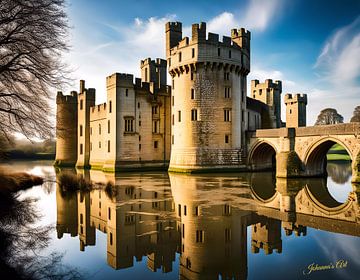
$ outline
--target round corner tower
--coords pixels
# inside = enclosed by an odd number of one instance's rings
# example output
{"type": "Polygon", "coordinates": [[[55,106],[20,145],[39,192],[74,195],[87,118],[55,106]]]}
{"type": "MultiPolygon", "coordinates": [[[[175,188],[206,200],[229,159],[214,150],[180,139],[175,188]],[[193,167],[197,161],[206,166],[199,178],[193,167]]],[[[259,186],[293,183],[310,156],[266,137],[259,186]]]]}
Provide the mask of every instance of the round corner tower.
{"type": "Polygon", "coordinates": [[[192,38],[182,37],[182,26],[180,22],[168,22],[166,26],[166,51],[170,74],[172,78],[172,147],[169,171],[190,171],[220,169],[234,169],[241,168],[242,149],[245,143],[246,101],[246,81],[250,68],[250,31],[232,29],[230,37],[223,36],[223,40],[219,42],[219,35],[211,33],[206,34],[206,23],[192,24],[192,38]]]}
{"type": "Polygon", "coordinates": [[[62,92],[58,92],[56,100],[57,107],[56,134],[57,139],[56,144],[56,154],[55,165],[60,166],[74,166],[77,160],[77,112],[78,114],[77,105],[77,93],[72,91],[71,95],[63,95],[62,92]]]}

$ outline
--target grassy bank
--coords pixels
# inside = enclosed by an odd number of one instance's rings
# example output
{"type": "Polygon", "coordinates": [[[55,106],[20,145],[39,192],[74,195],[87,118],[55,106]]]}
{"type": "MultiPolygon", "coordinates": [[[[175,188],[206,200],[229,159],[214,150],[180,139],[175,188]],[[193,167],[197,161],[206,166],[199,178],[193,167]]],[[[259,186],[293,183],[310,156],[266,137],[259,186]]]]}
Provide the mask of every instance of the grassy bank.
{"type": "Polygon", "coordinates": [[[351,161],[351,157],[347,154],[349,153],[340,145],[336,144],[328,151],[327,156],[327,160],[330,161],[351,161]]]}

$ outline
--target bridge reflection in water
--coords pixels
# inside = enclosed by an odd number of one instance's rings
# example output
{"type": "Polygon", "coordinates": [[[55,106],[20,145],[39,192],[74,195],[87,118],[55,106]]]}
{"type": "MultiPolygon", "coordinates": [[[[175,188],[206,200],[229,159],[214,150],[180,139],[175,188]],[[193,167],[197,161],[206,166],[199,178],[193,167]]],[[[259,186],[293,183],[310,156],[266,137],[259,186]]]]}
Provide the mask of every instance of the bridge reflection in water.
{"type": "MultiPolygon", "coordinates": [[[[262,252],[268,254],[284,252],[283,239],[290,235],[307,236],[307,227],[354,236],[360,236],[360,214],[359,207],[360,189],[353,184],[345,202],[338,202],[332,195],[328,188],[326,179],[285,179],[277,178],[271,173],[264,173],[205,175],[193,175],[158,173],[126,174],[117,175],[94,171],[86,171],[64,170],[60,172],[80,172],[85,177],[95,182],[112,182],[116,187],[116,194],[111,196],[102,189],[97,189],[87,193],[64,194],[57,187],[57,228],[58,238],[62,238],[64,234],[69,234],[73,237],[78,236],[80,251],[86,251],[87,246],[95,246],[97,229],[107,235],[107,264],[117,270],[134,266],[134,260],[139,261],[146,256],[147,266],[152,272],[160,269],[165,273],[173,270],[173,265],[179,252],[179,273],[181,279],[216,279],[220,276],[224,279],[246,279],[248,274],[248,259],[250,254],[262,252]]],[[[332,171],[329,167],[329,175],[341,177],[340,181],[350,177],[352,168],[337,169],[332,171]]]]}

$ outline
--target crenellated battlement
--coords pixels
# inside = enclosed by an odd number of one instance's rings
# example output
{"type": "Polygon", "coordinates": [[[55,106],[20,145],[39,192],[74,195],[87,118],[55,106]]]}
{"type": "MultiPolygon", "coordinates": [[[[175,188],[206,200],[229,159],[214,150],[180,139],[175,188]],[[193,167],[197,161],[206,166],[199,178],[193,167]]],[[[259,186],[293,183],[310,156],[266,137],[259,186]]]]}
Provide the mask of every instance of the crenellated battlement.
{"type": "Polygon", "coordinates": [[[258,89],[259,88],[270,88],[277,89],[281,91],[282,89],[282,82],[279,80],[274,81],[271,79],[266,79],[264,83],[260,83],[259,80],[256,79],[251,81],[251,89],[254,90],[258,89]]]}
{"type": "Polygon", "coordinates": [[[166,32],[171,30],[172,31],[182,32],[182,23],[180,22],[167,22],[165,26],[166,29],[165,30],[166,32]]]}
{"type": "Polygon", "coordinates": [[[118,86],[132,86],[134,77],[132,74],[122,73],[115,73],[107,77],[106,78],[106,83],[107,87],[110,87],[115,85],[118,86]]]}
{"type": "Polygon", "coordinates": [[[289,93],[285,95],[284,100],[285,104],[294,103],[296,102],[301,103],[305,103],[303,104],[307,105],[307,94],[301,94],[299,93],[295,94],[291,94],[289,93]]]}
{"type": "Polygon", "coordinates": [[[153,60],[149,57],[143,60],[141,60],[140,65],[141,68],[148,65],[153,65],[159,67],[166,67],[167,63],[166,60],[159,58],[157,58],[153,60]]]}
{"type": "Polygon", "coordinates": [[[98,104],[94,106],[92,106],[90,107],[91,111],[91,113],[99,112],[102,111],[106,111],[107,103],[101,103],[103,104],[98,104]]]}
{"type": "Polygon", "coordinates": [[[64,94],[60,91],[58,91],[57,94],[56,100],[56,104],[76,104],[77,102],[77,92],[72,90],[71,95],[62,95],[64,94]]]}

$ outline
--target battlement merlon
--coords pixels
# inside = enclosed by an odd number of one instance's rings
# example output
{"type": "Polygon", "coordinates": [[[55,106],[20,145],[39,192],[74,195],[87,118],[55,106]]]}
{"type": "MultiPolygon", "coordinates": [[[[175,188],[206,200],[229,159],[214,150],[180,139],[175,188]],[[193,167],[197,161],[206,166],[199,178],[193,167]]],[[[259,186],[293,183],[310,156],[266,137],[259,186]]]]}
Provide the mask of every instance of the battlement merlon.
{"type": "Polygon", "coordinates": [[[307,104],[307,94],[299,94],[301,93],[295,94],[291,94],[289,93],[285,95],[284,100],[285,104],[288,104],[293,102],[304,103],[306,106],[307,104]]]}
{"type": "Polygon", "coordinates": [[[232,29],[231,32],[231,40],[236,44],[243,49],[245,49],[249,54],[250,52],[250,48],[251,32],[242,28],[238,29],[232,29]]]}
{"type": "Polygon", "coordinates": [[[57,92],[56,100],[56,104],[77,104],[77,92],[72,90],[71,95],[62,95],[64,94],[60,91],[57,92]]]}
{"type": "Polygon", "coordinates": [[[201,24],[192,24],[192,40],[193,42],[206,41],[206,23],[204,22],[199,23],[201,24]]]}

